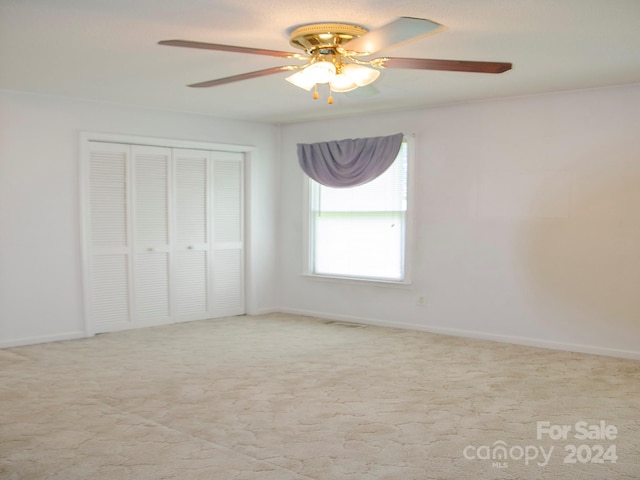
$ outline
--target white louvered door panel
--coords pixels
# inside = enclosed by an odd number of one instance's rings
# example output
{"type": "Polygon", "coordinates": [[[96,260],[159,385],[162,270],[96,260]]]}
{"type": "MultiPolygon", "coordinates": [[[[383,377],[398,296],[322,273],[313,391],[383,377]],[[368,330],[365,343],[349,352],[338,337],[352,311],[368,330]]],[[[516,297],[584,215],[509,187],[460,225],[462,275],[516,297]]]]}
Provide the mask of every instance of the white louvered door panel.
{"type": "Polygon", "coordinates": [[[124,327],[130,323],[129,268],[129,256],[125,254],[108,254],[106,255],[94,255],[92,263],[92,277],[91,275],[93,316],[97,333],[104,332],[124,327]]]}
{"type": "Polygon", "coordinates": [[[89,172],[90,196],[91,236],[90,240],[94,250],[101,247],[118,249],[128,247],[127,206],[128,202],[127,193],[128,187],[127,182],[128,150],[126,146],[93,142],[91,146],[89,172]]]}
{"type": "Polygon", "coordinates": [[[216,317],[240,315],[245,313],[244,299],[244,273],[243,190],[243,154],[228,152],[212,152],[213,170],[213,282],[212,296],[214,313],[216,317]]]}
{"type": "Polygon", "coordinates": [[[137,326],[154,325],[165,323],[169,320],[169,252],[142,252],[136,254],[135,271],[135,304],[136,322],[137,326]]]}
{"type": "Polygon", "coordinates": [[[243,253],[241,248],[217,248],[215,252],[214,283],[214,294],[213,292],[215,317],[239,315],[244,314],[243,277],[243,253]]]}
{"type": "Polygon", "coordinates": [[[169,228],[170,208],[169,197],[171,149],[159,147],[132,146],[132,152],[134,179],[134,239],[136,252],[134,266],[134,278],[135,322],[137,326],[162,324],[170,321],[170,293],[169,289],[170,267],[169,228]]]}
{"type": "Polygon", "coordinates": [[[176,320],[181,321],[190,320],[205,319],[211,316],[209,312],[208,277],[208,256],[206,251],[184,251],[176,252],[174,256],[175,260],[175,290],[176,294],[175,307],[176,320]]]}
{"type": "Polygon", "coordinates": [[[174,262],[174,309],[173,313],[178,321],[202,319],[211,317],[209,291],[209,216],[209,161],[210,153],[205,151],[182,149],[173,149],[174,171],[174,232],[173,242],[174,262]]]}
{"type": "Polygon", "coordinates": [[[129,181],[129,146],[123,145],[89,141],[88,163],[85,180],[87,187],[88,217],[87,228],[88,289],[88,314],[92,321],[94,331],[98,333],[125,328],[131,323],[130,308],[131,304],[130,289],[130,246],[128,197],[129,181]]]}

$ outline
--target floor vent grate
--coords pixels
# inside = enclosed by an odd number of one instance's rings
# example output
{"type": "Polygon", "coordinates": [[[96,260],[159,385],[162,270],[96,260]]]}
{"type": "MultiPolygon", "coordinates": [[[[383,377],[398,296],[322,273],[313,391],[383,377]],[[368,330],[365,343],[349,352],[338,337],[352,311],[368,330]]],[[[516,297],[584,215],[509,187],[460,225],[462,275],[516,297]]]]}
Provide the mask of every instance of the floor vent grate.
{"type": "Polygon", "coordinates": [[[323,322],[327,325],[330,325],[339,326],[347,328],[365,328],[368,326],[367,325],[355,323],[346,322],[334,321],[323,322]]]}

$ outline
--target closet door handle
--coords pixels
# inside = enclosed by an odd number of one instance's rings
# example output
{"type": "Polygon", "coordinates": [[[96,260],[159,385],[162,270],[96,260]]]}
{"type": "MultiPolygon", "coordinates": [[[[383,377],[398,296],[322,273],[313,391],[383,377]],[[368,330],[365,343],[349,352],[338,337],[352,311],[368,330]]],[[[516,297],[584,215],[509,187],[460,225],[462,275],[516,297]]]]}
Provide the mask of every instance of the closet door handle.
{"type": "Polygon", "coordinates": [[[158,249],[152,247],[147,249],[149,252],[156,252],[157,250],[158,249]]]}
{"type": "Polygon", "coordinates": [[[190,245],[187,247],[187,249],[192,250],[194,249],[194,246],[190,245]]]}

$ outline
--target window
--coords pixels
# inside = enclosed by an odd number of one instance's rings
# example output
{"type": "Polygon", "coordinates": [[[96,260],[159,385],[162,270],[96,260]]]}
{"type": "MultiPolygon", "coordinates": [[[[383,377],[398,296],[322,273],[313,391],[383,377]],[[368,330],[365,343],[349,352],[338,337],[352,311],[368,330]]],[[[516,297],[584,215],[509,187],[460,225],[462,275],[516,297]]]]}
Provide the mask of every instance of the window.
{"type": "Polygon", "coordinates": [[[330,188],[310,180],[310,238],[309,259],[310,273],[316,275],[396,282],[409,282],[406,267],[407,224],[409,155],[407,143],[403,142],[396,160],[382,175],[367,184],[350,188],[330,188]]]}

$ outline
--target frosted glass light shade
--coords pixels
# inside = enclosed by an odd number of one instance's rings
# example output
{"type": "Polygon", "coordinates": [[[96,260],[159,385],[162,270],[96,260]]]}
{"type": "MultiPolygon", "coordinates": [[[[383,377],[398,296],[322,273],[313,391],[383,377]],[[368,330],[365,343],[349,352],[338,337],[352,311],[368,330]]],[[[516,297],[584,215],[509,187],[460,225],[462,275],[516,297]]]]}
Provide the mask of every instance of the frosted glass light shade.
{"type": "Polygon", "coordinates": [[[352,82],[361,87],[368,85],[375,81],[380,76],[380,71],[362,65],[354,64],[347,64],[342,67],[342,73],[350,78],[352,82]]]}
{"type": "Polygon", "coordinates": [[[340,73],[333,78],[330,83],[332,91],[337,92],[346,92],[354,90],[359,86],[353,82],[351,78],[343,73],[340,73]]]}
{"type": "Polygon", "coordinates": [[[286,78],[287,81],[297,86],[306,90],[311,90],[317,83],[329,83],[336,75],[336,69],[332,62],[320,61],[309,66],[293,74],[286,78]]]}
{"type": "Polygon", "coordinates": [[[330,62],[326,61],[319,61],[309,66],[304,69],[304,73],[314,80],[315,83],[328,83],[335,77],[336,73],[336,69],[334,64],[330,62]]]}
{"type": "Polygon", "coordinates": [[[326,83],[330,83],[332,91],[339,92],[348,92],[360,87],[368,85],[375,81],[380,75],[380,71],[359,64],[347,63],[340,66],[340,73],[336,73],[336,67],[333,62],[320,60],[287,77],[286,80],[296,86],[308,91],[318,84],[326,83]]]}
{"type": "Polygon", "coordinates": [[[289,76],[285,80],[300,88],[310,91],[314,87],[316,83],[314,79],[309,75],[306,74],[306,70],[301,70],[289,76]]]}

